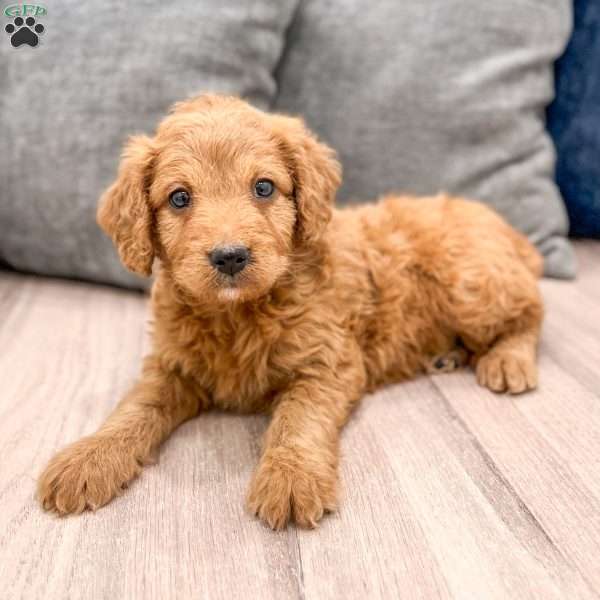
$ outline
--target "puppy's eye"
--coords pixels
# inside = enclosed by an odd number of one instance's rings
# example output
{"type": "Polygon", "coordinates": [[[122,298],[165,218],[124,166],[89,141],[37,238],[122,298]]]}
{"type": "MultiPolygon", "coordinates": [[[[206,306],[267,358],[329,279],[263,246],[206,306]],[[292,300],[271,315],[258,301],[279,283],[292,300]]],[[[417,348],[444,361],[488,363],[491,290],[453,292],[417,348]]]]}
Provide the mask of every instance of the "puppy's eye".
{"type": "Polygon", "coordinates": [[[274,193],[275,189],[275,185],[271,180],[267,179],[260,179],[255,183],[254,190],[255,196],[259,198],[268,198],[274,193]]]}
{"type": "Polygon", "coordinates": [[[190,197],[188,193],[184,190],[176,190],[170,194],[169,199],[169,203],[174,209],[179,210],[189,206],[190,202],[190,197]]]}

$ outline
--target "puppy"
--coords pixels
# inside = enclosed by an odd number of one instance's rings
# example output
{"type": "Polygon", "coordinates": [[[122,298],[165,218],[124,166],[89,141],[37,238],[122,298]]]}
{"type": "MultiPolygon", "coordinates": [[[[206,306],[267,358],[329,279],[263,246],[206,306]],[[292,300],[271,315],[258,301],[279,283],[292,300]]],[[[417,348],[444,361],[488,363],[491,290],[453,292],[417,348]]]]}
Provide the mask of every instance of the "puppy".
{"type": "Polygon", "coordinates": [[[301,527],[314,527],[324,514],[336,508],[340,429],[361,397],[376,386],[409,378],[423,371],[448,370],[448,358],[472,355],[478,382],[494,391],[520,393],[536,387],[536,350],[543,308],[537,285],[542,259],[528,241],[484,205],[442,195],[428,198],[386,197],[377,204],[339,210],[332,208],[341,173],[333,152],[310,133],[299,119],[264,113],[235,98],[207,95],[176,104],[152,138],[138,135],[127,144],[117,178],[100,200],[98,222],[114,241],[124,265],[138,274],[150,275],[155,258],[159,266],[151,297],[154,315],[153,352],[145,359],[140,378],[97,432],[60,451],[40,477],[38,495],[43,506],[62,515],[104,506],[138,474],[162,441],[181,423],[213,407],[242,411],[270,411],[272,418],[264,439],[264,451],[249,487],[248,508],[276,530],[292,519],[301,527]]]}

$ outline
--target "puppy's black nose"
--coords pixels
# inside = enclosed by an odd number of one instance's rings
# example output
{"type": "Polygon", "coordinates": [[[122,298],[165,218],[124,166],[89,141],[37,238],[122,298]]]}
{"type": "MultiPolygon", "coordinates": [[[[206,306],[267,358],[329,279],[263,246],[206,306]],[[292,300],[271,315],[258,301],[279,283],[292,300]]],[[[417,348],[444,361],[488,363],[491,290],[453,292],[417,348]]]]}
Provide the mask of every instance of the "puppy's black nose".
{"type": "Polygon", "coordinates": [[[250,255],[248,248],[241,246],[223,246],[214,249],[209,255],[209,259],[213,267],[222,273],[232,276],[245,268],[249,261],[250,255]]]}

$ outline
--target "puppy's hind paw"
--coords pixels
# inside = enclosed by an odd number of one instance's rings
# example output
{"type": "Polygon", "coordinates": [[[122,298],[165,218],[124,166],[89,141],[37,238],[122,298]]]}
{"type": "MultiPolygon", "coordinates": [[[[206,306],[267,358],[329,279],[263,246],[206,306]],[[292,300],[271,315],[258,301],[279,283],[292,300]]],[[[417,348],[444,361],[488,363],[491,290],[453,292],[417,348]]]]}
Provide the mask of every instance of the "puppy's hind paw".
{"type": "Polygon", "coordinates": [[[537,367],[534,356],[529,356],[516,353],[504,352],[493,349],[478,360],[476,367],[477,380],[479,384],[486,387],[495,392],[508,392],[512,394],[518,394],[537,388],[537,367]]]}
{"type": "Polygon", "coordinates": [[[459,347],[443,354],[437,355],[427,361],[425,365],[425,369],[428,374],[433,374],[450,373],[468,364],[469,358],[469,354],[467,350],[459,347]]]}

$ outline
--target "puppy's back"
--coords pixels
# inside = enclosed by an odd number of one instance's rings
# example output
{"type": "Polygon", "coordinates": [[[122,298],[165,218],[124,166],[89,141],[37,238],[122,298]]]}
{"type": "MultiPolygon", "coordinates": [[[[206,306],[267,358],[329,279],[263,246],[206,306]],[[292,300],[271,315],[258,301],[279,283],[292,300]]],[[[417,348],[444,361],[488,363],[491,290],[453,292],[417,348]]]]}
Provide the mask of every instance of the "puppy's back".
{"type": "Polygon", "coordinates": [[[543,269],[543,260],[539,252],[525,236],[516,230],[492,209],[479,202],[440,194],[430,197],[398,196],[385,196],[377,204],[365,206],[353,210],[355,216],[361,220],[367,231],[367,237],[377,245],[390,236],[394,239],[400,241],[401,237],[423,256],[429,255],[433,258],[439,251],[441,247],[449,247],[443,242],[450,242],[449,246],[476,247],[486,242],[500,250],[503,246],[505,251],[512,250],[535,277],[540,277],[543,269]]]}

